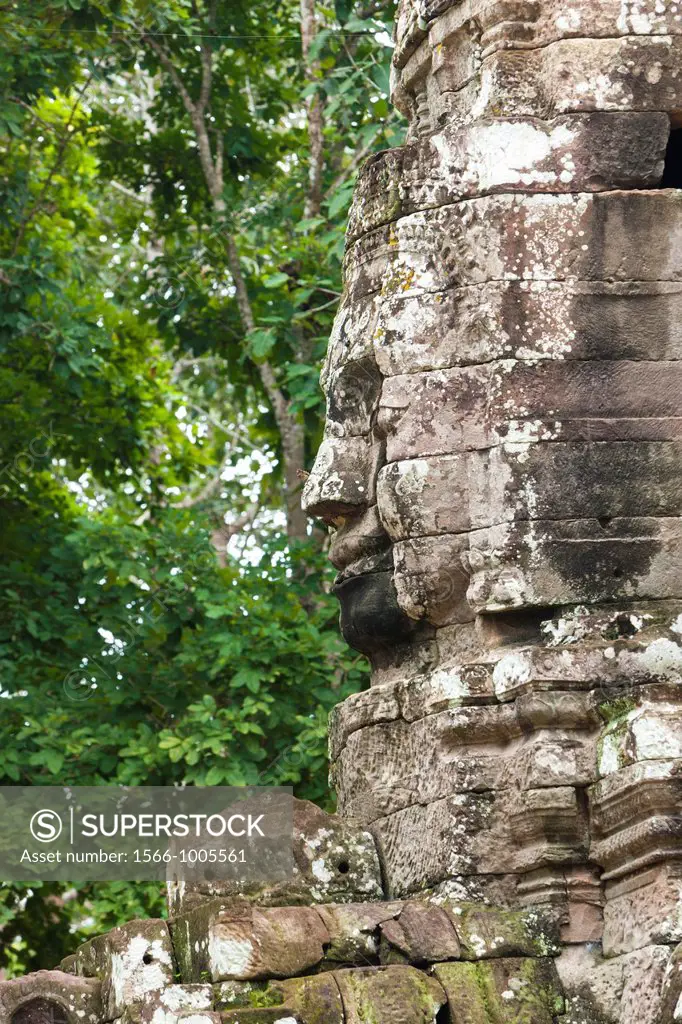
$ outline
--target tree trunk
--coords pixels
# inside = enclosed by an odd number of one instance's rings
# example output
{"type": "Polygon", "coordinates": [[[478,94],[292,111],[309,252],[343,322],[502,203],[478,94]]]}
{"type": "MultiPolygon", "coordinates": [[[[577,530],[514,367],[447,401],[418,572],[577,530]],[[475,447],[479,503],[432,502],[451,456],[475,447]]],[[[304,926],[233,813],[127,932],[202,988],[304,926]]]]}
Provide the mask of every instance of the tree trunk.
{"type": "MultiPolygon", "coordinates": [[[[320,214],[322,200],[322,185],[324,169],[324,127],[323,106],[321,96],[316,93],[306,98],[306,106],[309,144],[308,167],[308,176],[309,184],[305,202],[304,215],[307,220],[320,214]]],[[[301,0],[301,29],[302,49],[305,68],[305,76],[308,83],[315,83],[319,77],[319,62],[310,59],[310,50],[317,33],[316,5],[315,0],[301,0]]]]}
{"type": "MultiPolygon", "coordinates": [[[[290,404],[279,387],[272,366],[267,361],[257,364],[261,380],[272,406],[280,437],[283,466],[287,535],[289,540],[300,541],[306,539],[308,520],[300,505],[301,482],[297,472],[305,467],[305,438],[303,421],[291,412],[290,404]]],[[[246,285],[241,268],[238,251],[233,237],[228,235],[226,241],[229,269],[235,285],[236,296],[242,322],[247,333],[255,328],[255,323],[246,285]]]]}

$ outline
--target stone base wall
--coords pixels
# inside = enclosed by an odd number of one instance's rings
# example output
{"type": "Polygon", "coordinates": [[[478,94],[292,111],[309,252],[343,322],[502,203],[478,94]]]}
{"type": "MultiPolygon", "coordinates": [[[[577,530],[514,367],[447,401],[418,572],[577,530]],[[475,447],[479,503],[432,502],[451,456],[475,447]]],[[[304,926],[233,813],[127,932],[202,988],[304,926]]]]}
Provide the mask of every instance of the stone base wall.
{"type": "MultiPolygon", "coordinates": [[[[449,901],[408,901],[263,908],[238,900],[214,900],[172,921],[134,921],[84,945],[56,971],[46,971],[0,984],[0,1021],[10,1024],[37,999],[59,1008],[67,1024],[348,1024],[637,1024],[671,1024],[682,1016],[682,946],[652,945],[607,960],[592,943],[561,948],[558,921],[547,913],[509,911],[449,901]]],[[[33,1024],[44,1024],[43,1018],[26,1017],[33,1024]]]]}

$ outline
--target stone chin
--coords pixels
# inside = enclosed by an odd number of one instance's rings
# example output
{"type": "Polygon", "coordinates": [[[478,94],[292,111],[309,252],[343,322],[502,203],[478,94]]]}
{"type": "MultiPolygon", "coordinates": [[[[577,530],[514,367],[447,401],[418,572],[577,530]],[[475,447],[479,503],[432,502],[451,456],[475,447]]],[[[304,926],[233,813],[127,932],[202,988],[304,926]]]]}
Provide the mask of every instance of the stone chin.
{"type": "Polygon", "coordinates": [[[396,645],[410,640],[418,626],[399,606],[392,571],[378,571],[348,577],[334,585],[334,592],[341,606],[340,627],[345,640],[352,647],[367,656],[389,654],[395,650],[396,645]]]}

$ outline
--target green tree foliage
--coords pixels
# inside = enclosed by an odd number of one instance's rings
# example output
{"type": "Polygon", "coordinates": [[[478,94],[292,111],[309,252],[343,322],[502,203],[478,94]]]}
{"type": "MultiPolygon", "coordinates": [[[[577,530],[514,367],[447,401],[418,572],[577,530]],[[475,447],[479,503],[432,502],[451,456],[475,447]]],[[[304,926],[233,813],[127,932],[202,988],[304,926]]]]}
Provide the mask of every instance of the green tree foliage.
{"type": "MultiPolygon", "coordinates": [[[[299,471],[309,465],[322,429],[318,371],[339,294],[344,225],[356,169],[370,152],[400,141],[387,104],[391,4],[265,0],[213,4],[184,0],[34,0],[0,9],[0,357],[0,784],[292,784],[298,794],[330,805],[326,776],[326,716],[331,706],[366,683],[365,665],[339,639],[321,533],[309,534],[297,511],[299,471]]],[[[53,965],[83,937],[135,916],[162,912],[157,887],[119,884],[105,886],[5,885],[0,892],[0,967],[11,974],[53,965]]]]}

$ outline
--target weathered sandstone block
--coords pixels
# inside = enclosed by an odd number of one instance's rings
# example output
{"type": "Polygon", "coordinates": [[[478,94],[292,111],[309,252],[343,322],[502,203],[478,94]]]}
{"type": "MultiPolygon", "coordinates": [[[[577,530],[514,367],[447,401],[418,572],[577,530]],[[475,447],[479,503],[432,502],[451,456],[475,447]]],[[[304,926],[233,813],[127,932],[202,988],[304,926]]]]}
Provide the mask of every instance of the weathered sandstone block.
{"type": "Polygon", "coordinates": [[[475,961],[509,957],[541,957],[556,953],[560,950],[557,919],[545,910],[509,911],[477,905],[454,905],[448,907],[461,941],[464,960],[475,961]]]}
{"type": "Polygon", "coordinates": [[[381,935],[380,957],[383,963],[401,962],[411,964],[428,964],[441,961],[459,959],[461,952],[459,937],[452,919],[443,909],[418,902],[404,903],[399,914],[394,918],[383,922],[380,929],[381,935]]]}
{"type": "Polygon", "coordinates": [[[401,87],[407,94],[425,91],[423,102],[428,110],[427,123],[431,128],[445,121],[459,125],[490,116],[521,117],[543,117],[595,111],[675,111],[680,109],[682,96],[682,77],[680,73],[680,40],[678,36],[625,37],[614,39],[569,39],[557,41],[539,49],[516,51],[508,50],[493,52],[477,67],[475,62],[460,59],[455,46],[448,54],[442,52],[428,64],[427,50],[422,51],[424,63],[415,76],[409,62],[401,74],[401,87]]]}
{"type": "Polygon", "coordinates": [[[524,607],[558,605],[565,599],[573,603],[616,601],[624,591],[634,598],[667,600],[681,596],[679,567],[682,562],[682,533],[678,518],[615,519],[605,523],[595,520],[521,522],[472,533],[469,538],[472,550],[468,556],[472,574],[467,597],[468,604],[477,611],[490,613],[524,607]]]}
{"type": "MultiPolygon", "coordinates": [[[[402,896],[418,892],[452,876],[483,873],[501,868],[500,862],[493,863],[493,858],[501,853],[502,839],[492,831],[494,802],[491,794],[460,794],[425,806],[415,805],[373,822],[372,829],[378,843],[391,887],[390,896],[402,896]],[[429,837],[428,843],[423,842],[425,835],[429,837]]],[[[508,855],[501,872],[510,865],[508,855]]]]}
{"type": "Polygon", "coordinates": [[[329,935],[318,913],[311,907],[274,907],[259,909],[243,901],[234,901],[230,904],[214,901],[176,919],[172,927],[179,968],[183,982],[200,981],[206,972],[213,983],[228,980],[254,980],[291,977],[316,967],[324,957],[324,945],[329,942],[329,935]]]}
{"type": "Polygon", "coordinates": [[[617,359],[679,359],[682,355],[682,283],[648,281],[604,282],[569,279],[557,281],[541,280],[502,281],[433,292],[396,291],[374,299],[378,311],[374,329],[374,352],[379,370],[386,376],[479,363],[502,358],[525,360],[554,359],[572,360],[617,359]]]}
{"type": "MultiPolygon", "coordinates": [[[[380,420],[387,433],[386,459],[391,463],[412,458],[460,453],[506,443],[505,455],[510,466],[525,467],[530,446],[546,442],[584,442],[676,440],[681,433],[682,405],[679,396],[682,374],[680,362],[610,361],[542,361],[531,364],[524,361],[503,360],[476,367],[464,367],[389,378],[384,382],[379,405],[380,420]],[[645,405],[636,405],[638,394],[645,405]]],[[[573,451],[590,464],[605,449],[551,449],[568,459],[573,451]]],[[[647,466],[650,449],[644,446],[631,456],[634,472],[647,466]]],[[[483,473],[475,463],[470,474],[481,498],[485,500],[483,473]]],[[[468,462],[453,463],[453,480],[469,481],[468,462]]],[[[566,469],[577,476],[579,466],[567,464],[566,469]]],[[[458,503],[456,490],[452,504],[458,503]]]]}
{"type": "MultiPolygon", "coordinates": [[[[626,767],[608,776],[589,791],[593,826],[590,851],[590,858],[602,867],[602,880],[607,883],[607,900],[615,902],[608,912],[608,942],[628,923],[631,905],[636,907],[650,895],[655,909],[662,921],[675,919],[679,890],[674,882],[660,880],[666,871],[665,864],[676,863],[682,838],[682,820],[680,814],[680,762],[650,760],[626,767]],[[625,918],[618,922],[619,911],[625,918]],[[634,895],[639,888],[643,892],[634,895]]],[[[665,927],[659,934],[664,937],[665,927]]]]}
{"type": "Polygon", "coordinates": [[[268,991],[281,1000],[282,1006],[279,1010],[280,1018],[286,1020],[288,1014],[292,1014],[291,1020],[304,1024],[345,1024],[346,1018],[340,990],[335,973],[291,979],[272,983],[268,986],[268,991]]]}
{"type": "Polygon", "coordinates": [[[676,281],[682,279],[682,196],[674,190],[558,195],[493,195],[409,215],[368,233],[348,249],[345,261],[347,298],[354,302],[381,288],[383,295],[436,292],[493,281],[559,281],[563,280],[618,281],[676,281]],[[666,232],[660,232],[661,221],[666,223],[666,232]]]}
{"type": "Polygon", "coordinates": [[[671,952],[667,946],[650,946],[610,959],[603,959],[598,946],[578,947],[567,949],[555,962],[566,996],[566,1024],[587,1020],[606,1021],[615,1024],[672,1024],[675,1018],[665,1013],[662,1004],[662,989],[671,952]]]}
{"type": "MultiPolygon", "coordinates": [[[[678,946],[664,963],[664,974],[662,987],[661,1012],[661,1020],[674,1022],[682,1019],[682,947],[678,946]]],[[[666,954],[669,948],[664,947],[666,954]]]]}
{"type": "Polygon", "coordinates": [[[505,443],[486,451],[424,457],[391,462],[380,470],[377,486],[378,509],[385,530],[393,542],[414,537],[461,533],[515,520],[609,518],[626,509],[634,515],[671,517],[682,504],[682,485],[679,472],[682,455],[682,442],[627,441],[505,443]],[[565,482],[569,474],[581,480],[581,487],[566,495],[565,482]]]}
{"type": "Polygon", "coordinates": [[[667,115],[646,113],[574,115],[545,121],[535,118],[480,121],[458,131],[448,128],[405,147],[381,153],[368,161],[360,172],[346,238],[351,242],[374,228],[422,210],[496,192],[555,193],[655,187],[659,183],[671,124],[667,115]]]}
{"type": "Polygon", "coordinates": [[[402,67],[421,40],[428,37],[433,49],[454,36],[474,35],[485,53],[497,49],[534,48],[563,38],[616,37],[623,35],[658,35],[679,34],[681,30],[675,5],[661,3],[657,0],[601,0],[597,6],[588,0],[494,0],[402,0],[396,20],[396,51],[393,64],[402,67]],[[479,41],[477,32],[477,24],[483,30],[479,41]]]}
{"type": "Polygon", "coordinates": [[[330,759],[334,761],[343,748],[352,733],[368,725],[395,721],[401,714],[396,685],[392,683],[374,685],[369,689],[352,695],[332,709],[329,719],[329,747],[330,759]]]}
{"type": "Polygon", "coordinates": [[[372,559],[385,553],[387,545],[384,529],[379,518],[377,505],[373,505],[365,511],[353,516],[341,523],[332,536],[329,557],[333,565],[340,569],[361,559],[372,559]]]}
{"type": "Polygon", "coordinates": [[[271,905],[346,902],[381,898],[383,894],[380,866],[373,837],[356,823],[327,813],[309,801],[293,799],[293,876],[273,883],[237,884],[228,880],[168,883],[167,892],[169,915],[174,918],[219,897],[229,899],[244,896],[265,906],[271,905]]]}
{"type": "MultiPolygon", "coordinates": [[[[413,721],[441,711],[460,706],[490,704],[496,701],[493,679],[493,665],[479,662],[475,657],[471,662],[462,659],[462,663],[449,666],[447,659],[442,657],[442,667],[416,676],[399,686],[398,691],[402,715],[406,721],[413,721]]],[[[437,631],[438,638],[446,631],[447,627],[437,631]]]]}
{"type": "Polygon", "coordinates": [[[599,870],[590,866],[539,867],[519,877],[515,897],[522,904],[530,908],[534,908],[557,926],[559,930],[560,942],[565,945],[600,942],[603,931],[603,905],[604,901],[599,870]]]}
{"type": "MultiPolygon", "coordinates": [[[[603,778],[618,772],[622,786],[636,782],[635,788],[647,789],[646,783],[653,777],[621,772],[626,766],[648,761],[656,762],[667,761],[669,773],[679,771],[682,755],[682,736],[679,729],[679,707],[672,702],[660,701],[651,702],[645,699],[640,705],[636,704],[621,717],[616,718],[605,730],[600,744],[599,771],[603,778]]],[[[599,797],[604,798],[605,793],[603,786],[599,792],[599,797]]]]}
{"type": "MultiPolygon", "coordinates": [[[[375,295],[370,293],[362,302],[351,304],[342,300],[335,319],[320,377],[320,382],[323,389],[329,391],[330,376],[338,374],[346,363],[364,363],[372,353],[371,339],[376,328],[377,307],[375,301],[375,295]]],[[[345,404],[346,411],[351,412],[350,408],[345,404]]],[[[334,429],[328,426],[330,432],[334,429]]]]}
{"type": "Polygon", "coordinates": [[[378,956],[380,931],[380,926],[400,914],[402,907],[401,903],[393,901],[373,904],[354,904],[320,907],[318,911],[329,934],[329,941],[325,947],[325,958],[332,962],[361,964],[371,962],[378,956]]]}
{"type": "Polygon", "coordinates": [[[121,1024],[179,1024],[181,1018],[187,1024],[187,1015],[199,1013],[202,1017],[206,1011],[213,1011],[213,991],[210,985],[177,985],[173,984],[157,992],[146,994],[141,1001],[128,1004],[121,1018],[121,1024]]]}
{"type": "Polygon", "coordinates": [[[335,976],[340,990],[345,1012],[345,1024],[365,1024],[369,1010],[371,1020],[377,1024],[430,1024],[446,1001],[443,989],[435,980],[410,967],[388,966],[336,972],[335,976]]]}
{"type": "Polygon", "coordinates": [[[173,983],[175,966],[170,934],[166,922],[159,920],[140,920],[127,923],[87,942],[77,950],[71,968],[79,977],[100,979],[102,1000],[106,1021],[120,1017],[127,1006],[140,1002],[153,993],[157,993],[173,983]]]}
{"type": "Polygon", "coordinates": [[[606,956],[615,956],[651,945],[678,943],[682,940],[682,867],[678,860],[656,865],[606,885],[606,903],[604,909],[603,951],[606,956]]]}
{"type": "Polygon", "coordinates": [[[417,537],[395,543],[393,549],[395,566],[394,581],[399,605],[408,616],[415,620],[424,618],[436,626],[441,626],[452,622],[463,623],[473,621],[474,615],[466,597],[469,575],[462,562],[462,554],[468,550],[468,538],[464,534],[435,537],[417,537]]]}
{"type": "Polygon", "coordinates": [[[332,504],[340,510],[346,508],[349,512],[375,503],[375,484],[378,467],[383,456],[383,445],[372,444],[364,437],[346,437],[341,440],[329,436],[323,442],[318,453],[316,474],[309,477],[304,488],[304,500],[310,514],[314,515],[317,508],[332,504]]]}
{"type": "Polygon", "coordinates": [[[343,804],[344,812],[369,822],[416,803],[426,804],[457,793],[512,789],[523,791],[560,785],[586,786],[596,780],[597,734],[596,729],[562,728],[560,721],[551,723],[552,728],[540,729],[529,715],[519,716],[519,706],[504,705],[500,707],[465,707],[433,714],[409,724],[401,720],[366,727],[351,734],[335,763],[335,778],[344,795],[343,804]]]}
{"type": "Polygon", "coordinates": [[[563,1011],[564,1004],[560,983],[551,959],[522,959],[510,958],[471,964],[462,963],[437,965],[434,973],[446,992],[450,1011],[454,1019],[479,1024],[513,1021],[519,1024],[552,1024],[556,1014],[563,1011]]]}
{"type": "Polygon", "coordinates": [[[511,790],[494,793],[462,793],[424,805],[416,804],[373,821],[371,827],[379,845],[392,895],[404,896],[459,875],[504,874],[508,871],[527,872],[546,865],[575,864],[585,859],[589,841],[585,812],[576,799],[576,791],[570,787],[548,787],[517,793],[511,790]],[[420,836],[429,836],[428,844],[419,841],[420,836]]]}
{"type": "Polygon", "coordinates": [[[510,797],[503,793],[498,796],[498,814],[506,826],[507,834],[505,838],[511,865],[516,872],[523,873],[547,866],[580,864],[585,862],[589,841],[589,829],[586,811],[581,802],[577,790],[569,786],[557,786],[530,790],[510,797]]]}
{"type": "Polygon", "coordinates": [[[607,630],[600,637],[598,629],[592,632],[589,616],[574,613],[565,619],[549,620],[547,634],[550,639],[548,646],[523,648],[498,654],[492,671],[494,690],[499,700],[511,700],[520,693],[551,689],[584,689],[595,688],[604,702],[622,696],[624,686],[630,698],[638,685],[682,682],[682,649],[675,627],[677,620],[674,614],[666,623],[657,623],[651,630],[646,629],[646,611],[643,620],[638,614],[619,612],[615,606],[610,619],[613,632],[610,639],[607,630]],[[592,641],[585,648],[578,646],[581,639],[592,641]],[[629,624],[628,633],[622,633],[623,623],[629,624]],[[632,625],[633,618],[640,628],[632,625]]]}

